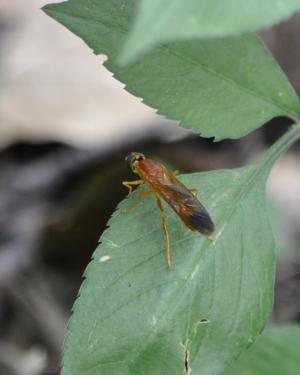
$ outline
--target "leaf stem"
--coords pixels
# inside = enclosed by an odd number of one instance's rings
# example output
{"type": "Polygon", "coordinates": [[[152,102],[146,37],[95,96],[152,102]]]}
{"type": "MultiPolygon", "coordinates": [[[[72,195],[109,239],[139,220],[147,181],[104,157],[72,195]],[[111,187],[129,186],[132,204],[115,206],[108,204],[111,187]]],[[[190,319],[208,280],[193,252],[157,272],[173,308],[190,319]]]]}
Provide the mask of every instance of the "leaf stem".
{"type": "Polygon", "coordinates": [[[264,164],[268,172],[272,167],[276,160],[283,154],[295,143],[300,139],[300,123],[296,123],[281,137],[259,158],[258,163],[264,164]]]}

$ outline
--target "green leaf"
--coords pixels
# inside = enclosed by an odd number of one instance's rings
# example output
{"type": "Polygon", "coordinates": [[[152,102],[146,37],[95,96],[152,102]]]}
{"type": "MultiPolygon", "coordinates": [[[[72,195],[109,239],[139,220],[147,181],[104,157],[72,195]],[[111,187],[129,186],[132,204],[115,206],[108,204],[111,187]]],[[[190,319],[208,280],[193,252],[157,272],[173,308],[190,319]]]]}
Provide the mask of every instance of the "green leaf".
{"type": "Polygon", "coordinates": [[[223,375],[294,375],[299,373],[300,363],[299,349],[300,347],[300,326],[292,325],[267,329],[257,340],[253,346],[248,351],[244,352],[241,356],[223,375]]]}
{"type": "Polygon", "coordinates": [[[153,197],[144,198],[129,214],[123,210],[130,205],[135,194],[121,203],[109,222],[109,227],[104,233],[85,274],[86,279],[80,290],[80,295],[74,307],[74,314],[69,323],[68,334],[65,342],[63,375],[120,375],[159,375],[163,374],[182,375],[188,364],[193,373],[203,375],[220,374],[229,363],[262,331],[272,307],[274,275],[274,243],[266,209],[265,182],[273,163],[300,135],[300,127],[295,127],[280,140],[257,162],[249,166],[232,170],[224,170],[180,176],[180,180],[190,187],[199,188],[201,200],[209,211],[216,225],[215,238],[213,242],[185,227],[171,209],[167,209],[167,222],[170,234],[173,263],[173,272],[167,269],[165,257],[165,243],[161,225],[161,216],[153,197]]]}
{"type": "Polygon", "coordinates": [[[282,226],[282,210],[269,194],[267,196],[267,209],[272,230],[276,245],[275,252],[277,258],[287,256],[290,247],[284,235],[284,232],[282,226]]]}
{"type": "Polygon", "coordinates": [[[133,27],[123,49],[122,58],[122,62],[127,62],[132,60],[142,53],[160,44],[173,41],[203,38],[231,36],[254,31],[271,25],[287,18],[296,11],[300,9],[300,0],[263,0],[232,0],[228,1],[220,0],[187,0],[183,1],[165,0],[141,0],[138,6],[138,14],[134,21],[133,27]]]}
{"type": "Polygon", "coordinates": [[[222,39],[176,43],[166,45],[156,49],[136,63],[126,67],[120,67],[117,63],[117,56],[129,29],[136,1],[106,0],[73,0],[59,4],[45,6],[44,11],[82,38],[97,54],[104,53],[109,57],[105,64],[114,74],[116,78],[125,83],[128,91],[143,99],[145,103],[157,109],[159,113],[181,122],[183,126],[190,128],[206,137],[213,137],[217,140],[228,138],[238,138],[252,131],[274,116],[284,115],[296,118],[300,113],[299,100],[286,78],[261,41],[254,35],[222,39]]]}

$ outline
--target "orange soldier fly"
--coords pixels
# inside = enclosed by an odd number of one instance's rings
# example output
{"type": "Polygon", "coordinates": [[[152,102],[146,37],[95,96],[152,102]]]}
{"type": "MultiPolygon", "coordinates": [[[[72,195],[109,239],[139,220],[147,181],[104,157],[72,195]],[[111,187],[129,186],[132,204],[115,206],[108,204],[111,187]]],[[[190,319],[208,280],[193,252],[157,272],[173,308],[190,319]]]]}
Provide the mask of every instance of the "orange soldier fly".
{"type": "Polygon", "coordinates": [[[132,152],[126,159],[134,173],[138,175],[140,179],[133,181],[123,181],[123,185],[129,189],[128,196],[132,191],[132,187],[146,183],[151,190],[137,193],[137,197],[140,198],[147,196],[153,193],[156,195],[156,202],[162,214],[162,225],[166,243],[166,254],[168,266],[171,270],[170,240],[166,224],[166,215],[161,200],[161,198],[169,204],[169,205],[181,219],[186,226],[193,231],[197,231],[205,235],[208,239],[212,240],[212,235],[214,231],[214,224],[205,208],[193,193],[197,189],[189,189],[176,178],[177,171],[172,173],[163,165],[157,161],[146,158],[142,153],[132,152]]]}

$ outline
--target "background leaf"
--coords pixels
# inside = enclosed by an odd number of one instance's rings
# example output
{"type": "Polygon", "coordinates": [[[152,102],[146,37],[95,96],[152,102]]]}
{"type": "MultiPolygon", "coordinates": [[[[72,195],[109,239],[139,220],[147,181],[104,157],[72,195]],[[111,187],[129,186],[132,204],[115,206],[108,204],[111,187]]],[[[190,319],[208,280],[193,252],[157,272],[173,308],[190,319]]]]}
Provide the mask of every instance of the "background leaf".
{"type": "Polygon", "coordinates": [[[147,51],[152,47],[166,42],[199,38],[218,37],[231,36],[254,31],[271,25],[290,16],[294,12],[300,9],[300,0],[292,0],[288,1],[284,0],[253,0],[249,2],[249,0],[187,0],[183,1],[165,0],[141,0],[138,6],[138,13],[128,39],[123,49],[122,60],[127,62],[131,60],[141,53],[147,51]]]}
{"type": "Polygon", "coordinates": [[[264,331],[262,335],[258,338],[253,346],[248,350],[244,352],[241,356],[223,375],[290,375],[294,375],[299,372],[300,364],[299,347],[300,349],[300,327],[295,325],[286,326],[271,328],[264,331]]]}
{"type": "Polygon", "coordinates": [[[218,140],[225,138],[238,138],[250,132],[274,116],[283,115],[297,117],[300,112],[298,98],[278,66],[260,40],[254,35],[214,40],[186,42],[169,44],[156,49],[135,63],[127,67],[120,67],[117,63],[117,56],[130,26],[136,1],[106,0],[72,0],[64,3],[45,6],[44,11],[82,38],[97,54],[104,53],[109,57],[105,65],[113,72],[116,78],[125,83],[128,91],[139,97],[143,98],[145,103],[157,109],[161,114],[180,121],[184,127],[190,128],[206,137],[214,137],[218,140]]]}
{"type": "Polygon", "coordinates": [[[202,200],[211,214],[217,228],[214,242],[209,241],[198,233],[191,232],[183,225],[171,210],[167,208],[167,221],[170,233],[174,270],[168,272],[165,257],[165,244],[161,226],[161,218],[153,197],[145,198],[130,214],[121,211],[131,203],[132,197],[123,201],[109,222],[110,227],[106,230],[101,239],[102,244],[98,247],[85,273],[86,279],[80,291],[80,297],[74,306],[74,314],[69,323],[69,330],[65,343],[63,375],[87,374],[115,375],[124,374],[167,374],[182,375],[188,357],[188,365],[194,372],[204,375],[219,374],[261,331],[272,308],[274,273],[274,243],[267,213],[264,188],[267,175],[276,158],[290,146],[300,135],[300,127],[296,127],[280,140],[256,163],[240,169],[191,174],[179,177],[187,186],[199,188],[202,200]]]}

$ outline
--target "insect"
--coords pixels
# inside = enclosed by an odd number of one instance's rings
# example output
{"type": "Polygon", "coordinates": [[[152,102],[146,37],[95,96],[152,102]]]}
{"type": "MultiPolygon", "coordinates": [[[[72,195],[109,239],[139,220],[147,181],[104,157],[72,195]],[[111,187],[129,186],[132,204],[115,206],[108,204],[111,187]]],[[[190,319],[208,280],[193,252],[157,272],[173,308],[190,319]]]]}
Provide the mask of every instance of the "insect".
{"type": "Polygon", "coordinates": [[[133,186],[144,184],[148,185],[149,191],[142,191],[137,193],[137,198],[142,198],[155,193],[157,205],[161,211],[162,215],[162,226],[166,242],[166,256],[169,269],[172,268],[170,249],[170,240],[166,222],[166,215],[165,210],[162,204],[162,198],[173,209],[187,227],[193,231],[197,231],[201,233],[211,240],[215,227],[213,222],[205,208],[193,193],[197,193],[196,189],[189,189],[175,177],[178,172],[170,172],[164,165],[157,161],[146,158],[142,153],[136,152],[132,152],[126,159],[134,173],[138,175],[140,179],[133,181],[122,181],[123,185],[129,189],[128,196],[132,192],[133,186]]]}

